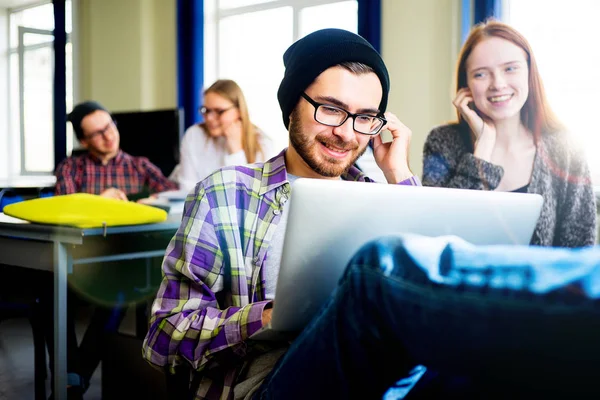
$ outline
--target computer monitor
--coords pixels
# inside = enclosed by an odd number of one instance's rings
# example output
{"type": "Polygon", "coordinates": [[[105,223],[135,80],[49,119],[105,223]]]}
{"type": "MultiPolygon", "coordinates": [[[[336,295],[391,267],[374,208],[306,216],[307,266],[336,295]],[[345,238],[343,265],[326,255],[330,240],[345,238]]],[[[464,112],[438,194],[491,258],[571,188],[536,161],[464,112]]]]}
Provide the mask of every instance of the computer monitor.
{"type": "Polygon", "coordinates": [[[184,132],[184,110],[175,108],[147,111],[116,112],[112,114],[116,122],[120,135],[120,145],[122,150],[131,155],[146,157],[160,169],[164,175],[168,177],[179,162],[180,158],[179,145],[184,132]]]}

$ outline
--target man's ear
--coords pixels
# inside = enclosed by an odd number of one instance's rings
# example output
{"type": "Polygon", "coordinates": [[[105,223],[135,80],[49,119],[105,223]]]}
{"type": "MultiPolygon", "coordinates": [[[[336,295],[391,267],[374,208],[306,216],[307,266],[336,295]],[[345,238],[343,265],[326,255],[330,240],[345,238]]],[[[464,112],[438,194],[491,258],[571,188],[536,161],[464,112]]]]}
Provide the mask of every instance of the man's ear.
{"type": "Polygon", "coordinates": [[[79,142],[84,149],[88,149],[89,145],[87,141],[88,140],[82,139],[80,139],[79,142]]]}

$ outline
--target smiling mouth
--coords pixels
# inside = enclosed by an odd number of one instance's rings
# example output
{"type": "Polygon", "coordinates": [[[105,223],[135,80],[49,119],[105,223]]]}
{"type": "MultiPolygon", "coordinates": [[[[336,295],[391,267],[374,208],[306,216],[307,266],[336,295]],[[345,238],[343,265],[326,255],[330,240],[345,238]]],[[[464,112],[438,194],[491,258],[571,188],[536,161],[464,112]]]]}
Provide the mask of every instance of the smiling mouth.
{"type": "Polygon", "coordinates": [[[325,147],[328,152],[332,155],[338,158],[342,158],[346,156],[348,154],[355,149],[355,147],[351,148],[349,148],[339,147],[327,142],[323,141],[319,141],[323,147],[325,147]]]}
{"type": "Polygon", "coordinates": [[[337,153],[344,154],[350,151],[350,149],[346,149],[340,148],[324,142],[321,142],[323,146],[332,151],[337,153]]]}
{"type": "Polygon", "coordinates": [[[505,94],[507,95],[493,96],[488,98],[488,100],[492,103],[498,103],[507,101],[511,99],[514,95],[515,94],[505,94]]]}

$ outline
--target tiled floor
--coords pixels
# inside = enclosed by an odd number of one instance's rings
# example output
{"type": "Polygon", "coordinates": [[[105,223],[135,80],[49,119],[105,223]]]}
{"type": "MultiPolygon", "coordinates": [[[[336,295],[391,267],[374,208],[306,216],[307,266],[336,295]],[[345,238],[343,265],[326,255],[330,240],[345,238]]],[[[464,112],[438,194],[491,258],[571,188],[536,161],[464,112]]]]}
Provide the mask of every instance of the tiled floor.
{"type": "MultiPolygon", "coordinates": [[[[26,319],[17,318],[0,321],[0,400],[34,400],[34,390],[33,343],[31,329],[29,323],[26,319]]],[[[85,400],[101,400],[101,369],[99,366],[91,380],[90,387],[84,396],[85,400]]],[[[134,325],[133,316],[130,312],[121,326],[121,331],[130,331],[134,325]]],[[[81,338],[86,327],[85,313],[78,323],[77,328],[78,337],[81,338]]],[[[47,394],[50,394],[49,386],[51,381],[47,379],[47,394]]]]}

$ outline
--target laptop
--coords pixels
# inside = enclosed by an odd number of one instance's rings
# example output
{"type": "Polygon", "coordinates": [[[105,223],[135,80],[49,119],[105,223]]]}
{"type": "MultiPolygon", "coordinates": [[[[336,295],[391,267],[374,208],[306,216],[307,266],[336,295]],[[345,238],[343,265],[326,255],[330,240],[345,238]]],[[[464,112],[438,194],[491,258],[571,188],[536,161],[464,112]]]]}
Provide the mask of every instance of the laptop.
{"type": "Polygon", "coordinates": [[[453,235],[477,245],[529,245],[541,211],[543,200],[542,195],[534,194],[394,185],[379,183],[336,181],[300,178],[292,186],[286,230],[271,322],[253,335],[250,339],[263,340],[277,340],[297,334],[314,316],[330,296],[351,258],[362,245],[382,235],[407,233],[436,237],[453,235]]]}

